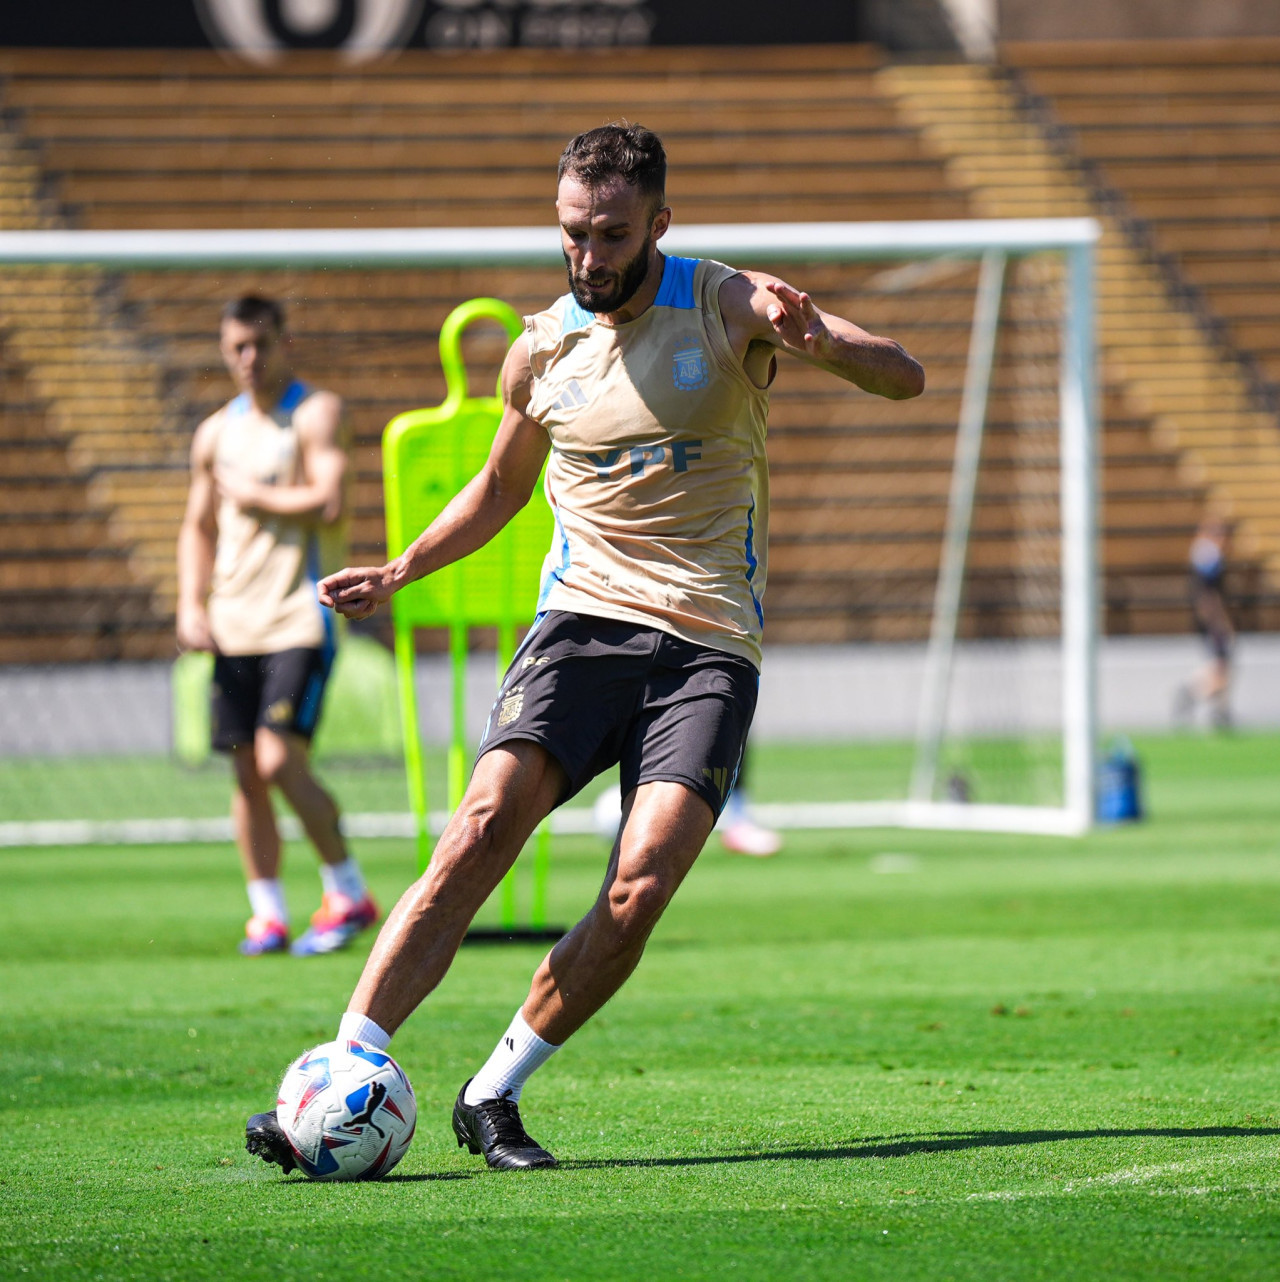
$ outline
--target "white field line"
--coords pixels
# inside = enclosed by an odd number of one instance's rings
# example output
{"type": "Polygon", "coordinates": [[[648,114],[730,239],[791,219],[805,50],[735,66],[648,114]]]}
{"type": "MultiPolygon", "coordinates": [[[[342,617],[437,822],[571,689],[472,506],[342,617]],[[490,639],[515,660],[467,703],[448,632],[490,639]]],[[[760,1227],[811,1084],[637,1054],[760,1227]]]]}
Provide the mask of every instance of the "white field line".
{"type": "MultiPolygon", "coordinates": [[[[892,801],[880,802],[782,803],[756,805],[752,813],[762,825],[781,830],[836,830],[884,827],[1076,836],[1080,830],[1073,816],[1064,810],[1049,807],[973,805],[892,801]]],[[[170,818],[159,819],[22,821],[0,823],[0,847],[81,845],[170,844],[229,841],[233,838],[230,818],[170,818]]],[[[342,827],[347,836],[366,838],[412,838],[415,834],[413,817],[406,813],[353,813],[343,816],[342,827]]],[[[551,829],[554,834],[578,835],[598,832],[591,809],[576,806],[552,813],[551,829]]],[[[300,839],[302,831],[293,816],[281,817],[281,834],[288,840],[300,839]]],[[[449,812],[433,811],[429,816],[430,832],[441,833],[449,812]]]]}
{"type": "Polygon", "coordinates": [[[1125,1168],[1078,1180],[1063,1181],[1051,1187],[1029,1190],[998,1190],[970,1193],[964,1199],[970,1201],[1013,1201],[1025,1199],[1067,1196],[1096,1190],[1126,1186],[1141,1188],[1151,1196],[1173,1196],[1200,1197],[1216,1193],[1249,1192],[1275,1192],[1275,1184],[1234,1183],[1179,1185],[1170,1181],[1170,1177],[1185,1175],[1204,1177],[1211,1168],[1237,1164],[1234,1156],[1218,1155],[1199,1159],[1125,1168]]]}
{"type": "MultiPolygon", "coordinates": [[[[179,844],[228,842],[234,838],[230,817],[193,819],[187,818],[144,819],[113,821],[83,820],[16,822],[0,823],[0,847],[35,846],[179,844]]],[[[356,813],[343,816],[342,829],[347,836],[362,838],[413,838],[416,833],[413,816],[406,813],[356,813]]],[[[569,834],[590,833],[596,831],[590,810],[562,810],[552,816],[552,832],[569,834]]],[[[295,817],[282,815],[278,821],[283,838],[296,841],[304,835],[295,817]]],[[[449,812],[436,811],[429,814],[429,828],[434,835],[442,832],[449,812]]]]}

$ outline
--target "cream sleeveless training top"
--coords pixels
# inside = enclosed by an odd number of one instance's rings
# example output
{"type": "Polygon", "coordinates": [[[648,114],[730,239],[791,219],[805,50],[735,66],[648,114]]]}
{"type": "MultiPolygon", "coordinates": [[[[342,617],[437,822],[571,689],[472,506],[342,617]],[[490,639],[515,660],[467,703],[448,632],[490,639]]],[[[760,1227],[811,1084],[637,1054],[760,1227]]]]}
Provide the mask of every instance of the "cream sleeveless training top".
{"type": "MultiPolygon", "coordinates": [[[[313,517],[276,516],[246,511],[224,495],[217,509],[218,536],[208,609],[212,635],[221,653],[232,655],[267,654],[298,647],[331,647],[335,629],[331,613],[322,609],[315,593],[319,578],[342,565],[344,538],[341,522],[326,526],[313,517]]],[[[239,395],[221,410],[214,447],[216,464],[265,484],[293,485],[303,483],[302,458],[292,414],[312,391],[296,379],[285,391],[267,423],[246,394],[239,395]]]]}
{"type": "Polygon", "coordinates": [[[544,564],[539,609],[560,609],[646,625],[760,663],[767,548],[768,480],[765,445],[768,392],[753,386],[729,345],[719,308],[718,289],[735,271],[719,262],[667,257],[656,302],[634,320],[612,327],[565,295],[545,311],[525,319],[534,382],[528,414],[546,428],[552,444],[544,485],[556,519],[553,545],[544,564]]]}

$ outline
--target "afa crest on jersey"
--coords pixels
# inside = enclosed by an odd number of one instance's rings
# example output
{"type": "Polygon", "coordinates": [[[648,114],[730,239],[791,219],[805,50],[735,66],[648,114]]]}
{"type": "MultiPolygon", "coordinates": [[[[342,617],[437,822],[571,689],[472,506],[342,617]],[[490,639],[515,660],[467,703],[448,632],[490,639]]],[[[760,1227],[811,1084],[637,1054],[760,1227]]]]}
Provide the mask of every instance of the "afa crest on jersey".
{"type": "Polygon", "coordinates": [[[707,386],[710,380],[710,371],[702,348],[699,344],[680,348],[673,355],[673,382],[677,389],[687,391],[697,390],[707,386]]]}

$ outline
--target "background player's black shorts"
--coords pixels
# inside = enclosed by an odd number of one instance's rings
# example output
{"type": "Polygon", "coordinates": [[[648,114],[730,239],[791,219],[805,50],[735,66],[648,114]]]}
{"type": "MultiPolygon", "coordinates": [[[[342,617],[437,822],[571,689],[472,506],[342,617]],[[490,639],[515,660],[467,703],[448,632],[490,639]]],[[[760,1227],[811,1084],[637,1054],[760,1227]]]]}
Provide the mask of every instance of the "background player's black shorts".
{"type": "Polygon", "coordinates": [[[318,720],[324,690],[332,664],[333,650],[329,648],[297,648],[266,655],[233,656],[219,655],[215,657],[212,692],[212,746],[221,752],[252,743],[258,725],[311,740],[318,720]]]}
{"type": "Polygon", "coordinates": [[[570,780],[562,802],[604,770],[619,762],[623,796],[640,783],[664,780],[683,783],[704,799],[718,817],[736,779],[758,695],[758,671],[748,660],[678,638],[657,629],[563,611],[551,611],[541,616],[522,644],[505,676],[482,739],[480,755],[511,740],[531,740],[545,747],[560,763],[570,780]]]}
{"type": "Polygon", "coordinates": [[[1211,654],[1220,661],[1226,662],[1231,657],[1233,638],[1230,629],[1224,625],[1222,616],[1225,612],[1222,594],[1222,575],[1206,576],[1193,571],[1190,577],[1190,592],[1193,616],[1196,629],[1204,639],[1211,654]]]}

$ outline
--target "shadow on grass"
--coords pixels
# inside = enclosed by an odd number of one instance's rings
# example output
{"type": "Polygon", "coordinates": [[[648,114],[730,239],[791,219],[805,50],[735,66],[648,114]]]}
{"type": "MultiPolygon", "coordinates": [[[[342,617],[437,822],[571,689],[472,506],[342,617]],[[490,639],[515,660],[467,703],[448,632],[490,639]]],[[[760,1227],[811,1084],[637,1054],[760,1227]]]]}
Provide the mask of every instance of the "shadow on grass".
{"type": "Polygon", "coordinates": [[[1063,1141],[1116,1138],[1188,1138],[1192,1139],[1271,1136],[1280,1135],[1280,1127],[1223,1127],[1189,1128],[1169,1127],[1012,1131],[941,1132],[926,1136],[897,1136],[873,1137],[864,1143],[827,1148],[800,1148],[686,1157],[576,1160],[561,1161],[561,1170],[579,1170],[614,1168],[652,1168],[777,1161],[820,1161],[904,1157],[919,1154],[1030,1145],[1063,1141]]]}
{"type": "MultiPolygon", "coordinates": [[[[682,1167],[779,1161],[824,1161],[903,1157],[915,1154],[941,1153],[981,1148],[997,1148],[1076,1140],[1116,1138],[1187,1138],[1191,1139],[1280,1136],[1280,1127],[1221,1127],[1183,1128],[1176,1127],[1014,1131],[940,1132],[927,1136],[876,1136],[861,1144],[823,1148],[802,1148],[680,1157],[561,1160],[558,1170],[569,1171],[609,1169],[682,1167]]],[[[487,1173],[483,1165],[475,1171],[391,1173],[377,1182],[387,1184],[468,1180],[487,1173]]],[[[312,1181],[281,1176],[279,1182],[285,1186],[308,1187],[312,1181]]]]}
{"type": "MultiPolygon", "coordinates": [[[[399,1172],[389,1174],[376,1181],[352,1181],[352,1183],[377,1184],[387,1184],[425,1182],[464,1181],[472,1179],[485,1172],[483,1166],[478,1172],[426,1172],[414,1174],[399,1172]]],[[[318,1182],[307,1178],[301,1171],[296,1170],[288,1174],[278,1175],[276,1182],[280,1187],[309,1188],[318,1182]]]]}

